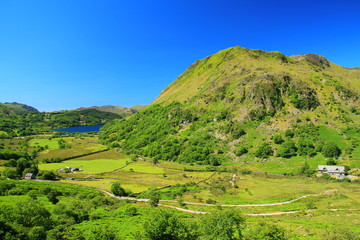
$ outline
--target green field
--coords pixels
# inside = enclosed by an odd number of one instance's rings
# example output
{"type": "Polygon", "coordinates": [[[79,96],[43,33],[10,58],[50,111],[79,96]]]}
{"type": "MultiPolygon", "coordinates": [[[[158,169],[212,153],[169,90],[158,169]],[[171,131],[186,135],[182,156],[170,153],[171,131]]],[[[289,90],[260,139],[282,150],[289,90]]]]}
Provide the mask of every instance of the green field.
{"type": "Polygon", "coordinates": [[[60,139],[64,139],[65,141],[71,139],[69,138],[54,138],[50,139],[46,138],[38,138],[36,139],[31,139],[29,143],[30,147],[36,147],[40,146],[43,147],[48,146],[49,149],[60,149],[58,142],[60,139]]]}
{"type": "MultiPolygon", "coordinates": [[[[85,160],[70,160],[59,163],[39,164],[39,169],[42,170],[53,170],[51,171],[57,170],[62,167],[70,166],[71,167],[77,167],[83,169],[82,173],[92,174],[108,172],[114,171],[114,170],[122,167],[127,163],[125,162],[131,160],[128,158],[125,158],[121,159],[117,159],[119,160],[111,159],[98,159],[89,161],[85,160]]],[[[72,173],[75,174],[77,173],[72,173]]]]}
{"type": "MultiPolygon", "coordinates": [[[[37,158],[40,161],[45,158],[51,159],[52,158],[67,158],[75,156],[77,156],[107,149],[107,147],[99,143],[96,137],[85,137],[80,139],[72,138],[74,137],[70,137],[66,138],[63,138],[68,146],[71,146],[63,149],[53,148],[55,149],[47,149],[42,151],[38,153],[37,158]]],[[[47,141],[52,141],[54,140],[42,139],[40,140],[44,140],[44,143],[47,143],[47,141]]],[[[36,143],[37,141],[41,139],[36,139],[36,143]]]]}

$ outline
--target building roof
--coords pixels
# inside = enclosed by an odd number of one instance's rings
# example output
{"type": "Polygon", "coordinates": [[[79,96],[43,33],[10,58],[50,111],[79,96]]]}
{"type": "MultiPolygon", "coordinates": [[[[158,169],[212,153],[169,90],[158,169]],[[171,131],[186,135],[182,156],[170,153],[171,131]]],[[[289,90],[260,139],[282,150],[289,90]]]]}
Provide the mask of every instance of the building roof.
{"type": "Polygon", "coordinates": [[[318,169],[319,171],[334,172],[338,172],[340,173],[345,172],[345,167],[343,166],[336,166],[322,165],[318,165],[318,169]]]}

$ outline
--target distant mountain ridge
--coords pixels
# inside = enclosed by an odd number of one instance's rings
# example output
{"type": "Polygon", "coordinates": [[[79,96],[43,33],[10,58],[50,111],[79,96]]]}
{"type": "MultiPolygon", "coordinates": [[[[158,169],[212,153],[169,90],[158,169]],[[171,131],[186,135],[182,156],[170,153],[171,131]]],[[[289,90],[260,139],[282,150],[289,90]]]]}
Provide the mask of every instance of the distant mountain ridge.
{"type": "Polygon", "coordinates": [[[79,110],[91,109],[95,109],[101,111],[116,113],[122,116],[129,116],[145,108],[147,106],[145,105],[136,105],[129,108],[124,107],[116,105],[103,105],[105,106],[100,106],[84,107],[78,108],[74,110],[80,111],[79,110]]]}

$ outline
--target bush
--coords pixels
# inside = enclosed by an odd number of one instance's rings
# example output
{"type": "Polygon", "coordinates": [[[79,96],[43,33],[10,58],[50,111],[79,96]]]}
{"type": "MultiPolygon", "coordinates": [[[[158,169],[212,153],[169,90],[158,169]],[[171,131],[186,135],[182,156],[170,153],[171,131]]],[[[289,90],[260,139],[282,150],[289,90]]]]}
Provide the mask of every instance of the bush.
{"type": "Polygon", "coordinates": [[[271,147],[272,146],[268,146],[270,145],[266,143],[263,143],[258,149],[255,153],[255,156],[261,158],[266,158],[273,155],[273,151],[271,147]]]}
{"type": "Polygon", "coordinates": [[[243,169],[240,171],[242,175],[243,173],[245,175],[246,174],[250,174],[253,172],[251,170],[247,169],[243,169]]]}
{"type": "Polygon", "coordinates": [[[121,187],[120,183],[113,183],[111,187],[111,192],[116,196],[127,196],[125,189],[121,187]]]}
{"type": "Polygon", "coordinates": [[[333,142],[326,142],[322,148],[322,153],[323,153],[325,157],[331,157],[336,158],[340,156],[341,152],[341,151],[337,145],[333,142]]]}
{"type": "Polygon", "coordinates": [[[260,222],[257,226],[250,231],[246,233],[246,239],[251,240],[265,239],[272,240],[270,239],[283,240],[288,239],[285,235],[285,230],[277,225],[263,222],[260,222]]]}
{"type": "Polygon", "coordinates": [[[247,148],[243,146],[238,146],[240,147],[237,147],[235,151],[235,155],[239,157],[247,153],[248,151],[248,149],[247,148]]]}
{"type": "Polygon", "coordinates": [[[287,129],[285,132],[285,137],[292,138],[294,137],[294,133],[291,129],[287,129]]]}
{"type": "Polygon", "coordinates": [[[281,135],[274,135],[273,140],[275,144],[282,144],[284,141],[281,135]]]}
{"type": "Polygon", "coordinates": [[[293,156],[296,156],[297,150],[296,145],[295,147],[295,142],[291,140],[287,141],[284,141],[286,142],[282,143],[278,151],[277,152],[277,156],[285,158],[289,158],[293,156]]]}
{"type": "Polygon", "coordinates": [[[220,210],[201,216],[200,226],[200,230],[202,234],[205,238],[203,239],[213,239],[211,240],[220,239],[243,239],[242,234],[242,230],[245,224],[245,220],[241,216],[240,212],[233,210],[227,210],[221,211],[220,210]]]}

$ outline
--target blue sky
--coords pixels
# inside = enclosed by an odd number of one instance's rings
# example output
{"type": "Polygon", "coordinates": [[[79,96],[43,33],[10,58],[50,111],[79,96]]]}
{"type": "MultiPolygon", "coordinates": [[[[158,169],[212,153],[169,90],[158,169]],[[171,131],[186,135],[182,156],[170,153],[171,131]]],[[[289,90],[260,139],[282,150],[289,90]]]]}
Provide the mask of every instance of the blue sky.
{"type": "Polygon", "coordinates": [[[111,104],[129,107],[136,104],[148,104],[158,96],[162,89],[168,85],[193,62],[223,49],[237,45],[245,47],[272,51],[276,50],[288,55],[311,53],[323,55],[333,62],[346,67],[360,66],[360,0],[325,1],[320,0],[306,1],[272,1],[256,0],[248,1],[224,0],[220,1],[186,0],[140,0],[136,1],[114,0],[17,0],[15,1],[0,1],[0,77],[1,89],[0,102],[21,102],[35,107],[42,111],[73,109],[78,107],[111,104]]]}

